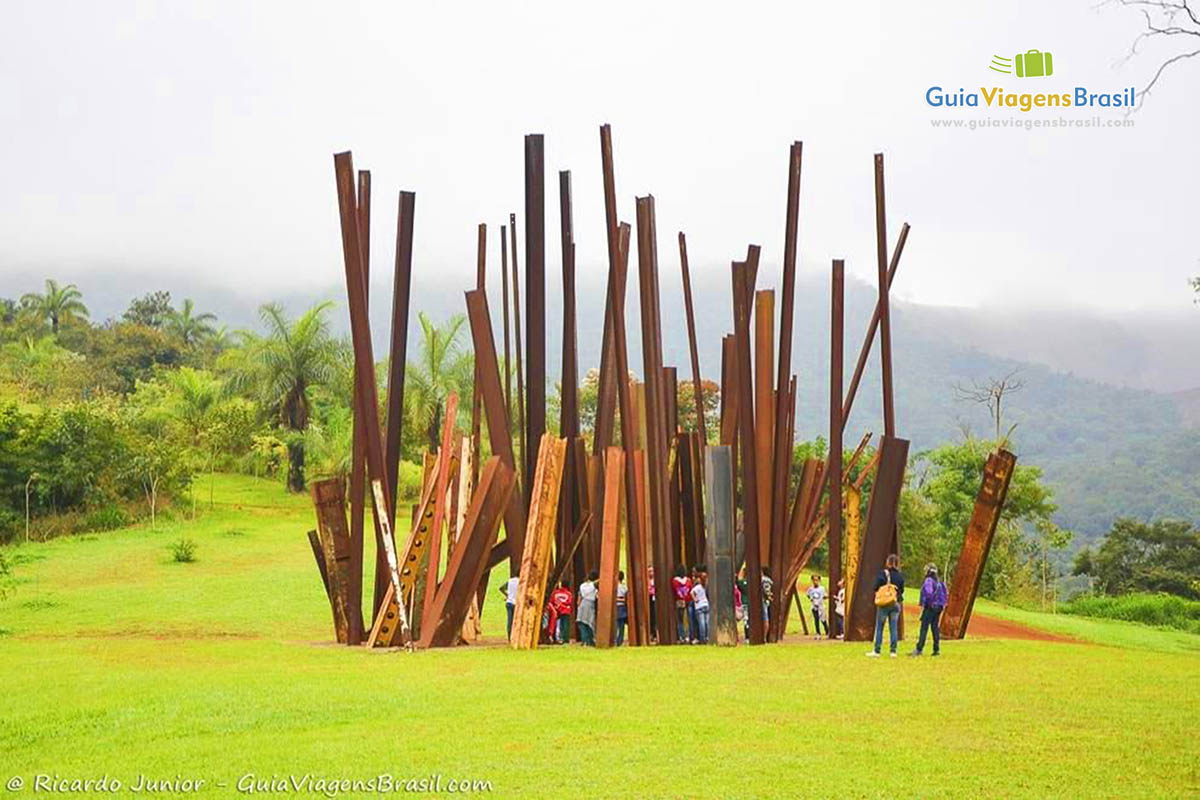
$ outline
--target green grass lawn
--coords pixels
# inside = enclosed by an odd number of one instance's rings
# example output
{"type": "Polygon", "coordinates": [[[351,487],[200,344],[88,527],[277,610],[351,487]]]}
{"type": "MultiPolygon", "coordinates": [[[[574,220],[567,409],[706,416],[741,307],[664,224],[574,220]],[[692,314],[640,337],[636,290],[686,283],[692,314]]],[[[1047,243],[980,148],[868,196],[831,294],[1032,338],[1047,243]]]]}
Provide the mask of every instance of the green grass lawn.
{"type": "MultiPolygon", "coordinates": [[[[1118,623],[1017,612],[980,601],[977,610],[1104,644],[978,639],[949,643],[941,660],[865,659],[865,645],[803,641],[752,648],[669,647],[596,651],[573,647],[519,653],[489,645],[405,654],[333,647],[330,616],[305,534],[313,522],[308,499],[285,496],[277,483],[217,475],[217,507],[197,519],[16,547],[17,590],[0,604],[0,664],[7,685],[0,697],[0,780],[43,773],[68,778],[110,776],[130,785],[138,776],[205,779],[204,796],[235,796],[241,776],[361,778],[387,773],[406,779],[432,775],[491,781],[494,796],[685,797],[1168,797],[1200,794],[1198,637],[1118,623]],[[173,564],[168,546],[183,535],[199,543],[195,564],[173,564]]],[[[486,637],[503,639],[503,610],[494,592],[483,617],[486,637]]]]}

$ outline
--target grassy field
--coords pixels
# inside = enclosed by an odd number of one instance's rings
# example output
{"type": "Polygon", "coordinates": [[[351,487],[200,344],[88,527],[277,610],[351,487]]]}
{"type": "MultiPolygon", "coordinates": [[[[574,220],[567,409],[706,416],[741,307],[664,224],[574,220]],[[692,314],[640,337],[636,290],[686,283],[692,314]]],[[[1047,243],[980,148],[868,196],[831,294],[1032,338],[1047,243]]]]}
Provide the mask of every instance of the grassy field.
{"type": "MultiPolygon", "coordinates": [[[[491,781],[492,796],[687,797],[1162,797],[1199,795],[1200,637],[1106,621],[1017,612],[981,601],[976,612],[1003,616],[1086,640],[1075,643],[974,639],[948,644],[942,659],[866,659],[864,645],[804,641],[754,648],[654,648],[595,651],[572,647],[517,654],[501,646],[504,610],[497,603],[484,610],[485,633],[494,644],[412,654],[368,652],[332,646],[329,613],[305,535],[313,517],[306,497],[285,497],[277,483],[217,475],[217,508],[192,521],[15,547],[17,590],[0,604],[0,663],[7,689],[0,697],[0,781],[22,776],[28,793],[38,772],[69,779],[108,776],[130,787],[140,778],[204,780],[200,796],[238,796],[239,781],[311,777],[365,779],[384,773],[404,779],[428,776],[491,781]],[[173,563],[168,546],[183,535],[199,543],[195,564],[173,563]]],[[[319,792],[279,791],[272,796],[322,796],[319,792]]]]}

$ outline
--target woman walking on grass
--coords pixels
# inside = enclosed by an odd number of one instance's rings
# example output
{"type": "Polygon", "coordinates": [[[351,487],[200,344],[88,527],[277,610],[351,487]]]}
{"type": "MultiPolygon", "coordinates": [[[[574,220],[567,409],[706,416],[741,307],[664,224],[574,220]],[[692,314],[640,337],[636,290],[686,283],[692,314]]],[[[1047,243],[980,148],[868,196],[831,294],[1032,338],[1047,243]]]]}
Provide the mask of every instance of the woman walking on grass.
{"type": "Polygon", "coordinates": [[[900,617],[903,598],[904,577],[899,568],[899,555],[892,554],[887,557],[884,569],[879,572],[874,585],[877,611],[875,627],[874,650],[867,652],[867,657],[879,657],[882,644],[882,633],[885,620],[888,626],[890,642],[890,656],[894,658],[897,654],[898,638],[898,622],[900,617]]]}

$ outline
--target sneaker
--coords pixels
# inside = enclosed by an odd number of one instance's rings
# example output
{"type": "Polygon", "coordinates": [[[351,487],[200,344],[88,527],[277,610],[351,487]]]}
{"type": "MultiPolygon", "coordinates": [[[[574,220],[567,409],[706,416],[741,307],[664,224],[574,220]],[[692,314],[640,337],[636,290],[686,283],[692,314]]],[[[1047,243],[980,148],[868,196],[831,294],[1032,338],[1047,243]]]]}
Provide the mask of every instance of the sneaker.
{"type": "Polygon", "coordinates": [[[896,658],[897,657],[897,653],[895,651],[891,651],[888,655],[892,658],[896,658]]]}
{"type": "Polygon", "coordinates": [[[812,638],[815,640],[820,640],[820,635],[816,635],[812,638]]]}
{"type": "Polygon", "coordinates": [[[933,657],[936,657],[940,656],[940,652],[938,651],[934,651],[932,654],[933,657]]]}
{"type": "Polygon", "coordinates": [[[923,654],[919,651],[913,650],[915,651],[911,651],[908,655],[910,657],[919,657],[923,654]]]}
{"type": "Polygon", "coordinates": [[[876,658],[880,657],[880,653],[875,651],[868,651],[866,654],[867,657],[876,658]]]}

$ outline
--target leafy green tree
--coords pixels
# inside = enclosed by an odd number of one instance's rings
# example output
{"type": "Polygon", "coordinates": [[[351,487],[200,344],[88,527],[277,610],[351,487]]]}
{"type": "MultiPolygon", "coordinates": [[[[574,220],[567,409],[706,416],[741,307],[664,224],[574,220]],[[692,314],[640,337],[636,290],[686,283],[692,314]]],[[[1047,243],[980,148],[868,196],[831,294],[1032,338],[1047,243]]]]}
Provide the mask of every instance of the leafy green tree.
{"type": "Polygon", "coordinates": [[[1073,574],[1089,576],[1095,589],[1105,594],[1116,595],[1134,592],[1163,592],[1200,600],[1200,532],[1186,521],[1164,520],[1146,523],[1127,518],[1118,519],[1097,549],[1084,549],[1077,554],[1073,574]]]}
{"type": "Polygon", "coordinates": [[[312,410],[312,391],[333,379],[343,346],[330,335],[326,314],[332,303],[324,302],[313,306],[296,319],[289,318],[277,303],[261,306],[260,315],[267,329],[266,335],[244,334],[241,348],[228,354],[225,363],[231,374],[230,387],[235,390],[246,388],[256,393],[270,416],[295,435],[287,437],[289,457],[288,487],[293,491],[303,491],[305,487],[305,451],[303,433],[308,427],[312,410]]]}
{"type": "Polygon", "coordinates": [[[96,388],[127,394],[134,391],[139,381],[149,381],[160,367],[172,368],[181,364],[182,354],[178,342],[162,330],[134,323],[116,323],[95,328],[90,331],[83,351],[92,374],[91,381],[96,388]]]}
{"type": "Polygon", "coordinates": [[[160,328],[174,311],[171,302],[170,292],[161,290],[146,294],[139,298],[132,300],[128,308],[122,316],[123,320],[130,323],[155,328],[160,328]]]}
{"type": "Polygon", "coordinates": [[[52,279],[45,279],[45,293],[26,293],[21,300],[22,304],[31,314],[50,325],[53,334],[58,335],[62,323],[79,319],[87,319],[90,313],[82,301],[82,295],[75,284],[60,285],[52,279]]]}
{"type": "Polygon", "coordinates": [[[432,451],[440,446],[440,434],[445,402],[451,392],[457,393],[460,399],[459,410],[469,416],[474,367],[473,354],[461,345],[466,317],[461,314],[453,315],[441,328],[432,323],[421,311],[418,316],[422,331],[418,360],[407,365],[406,384],[406,396],[411,393],[421,427],[426,433],[427,444],[432,451]]]}
{"type": "Polygon", "coordinates": [[[186,346],[192,346],[210,338],[216,333],[215,323],[217,318],[214,313],[207,312],[196,314],[193,302],[190,298],[184,300],[180,309],[176,311],[170,311],[166,317],[164,325],[165,329],[177,338],[186,346]]]}

